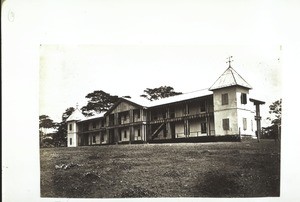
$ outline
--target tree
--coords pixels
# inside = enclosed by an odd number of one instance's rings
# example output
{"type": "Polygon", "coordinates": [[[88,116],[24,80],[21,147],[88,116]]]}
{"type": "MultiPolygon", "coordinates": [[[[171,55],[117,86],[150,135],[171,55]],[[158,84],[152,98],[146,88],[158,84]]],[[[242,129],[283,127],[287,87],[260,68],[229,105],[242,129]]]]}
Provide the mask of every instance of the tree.
{"type": "Polygon", "coordinates": [[[182,92],[175,92],[173,88],[174,87],[166,86],[159,86],[161,87],[150,89],[152,88],[146,88],[144,91],[145,94],[140,95],[140,97],[143,97],[151,101],[156,100],[163,98],[169,97],[182,94],[182,92]]]}
{"type": "Polygon", "coordinates": [[[39,118],[39,128],[41,129],[45,129],[54,128],[55,126],[55,124],[51,118],[50,120],[50,117],[46,115],[40,115],[39,118]]]}
{"type": "Polygon", "coordinates": [[[272,127],[271,125],[272,132],[274,135],[275,140],[278,139],[280,140],[281,130],[281,126],[282,108],[282,99],[280,99],[272,103],[269,107],[269,112],[271,116],[266,119],[271,120],[271,121],[272,127]]]}
{"type": "Polygon", "coordinates": [[[75,108],[71,107],[69,107],[69,109],[68,107],[62,115],[62,122],[65,122],[70,115],[75,111],[75,108]]]}
{"type": "Polygon", "coordinates": [[[47,134],[47,129],[54,128],[52,129],[56,128],[57,124],[51,119],[50,118],[49,116],[45,115],[40,115],[39,118],[39,131],[40,143],[41,147],[43,144],[43,140],[47,138],[50,139],[52,139],[52,135],[47,134]]]}
{"type": "Polygon", "coordinates": [[[117,96],[113,96],[101,90],[96,90],[98,91],[95,91],[86,95],[86,98],[89,99],[87,105],[82,107],[81,109],[82,113],[86,116],[91,116],[95,114],[96,113],[106,112],[114,103],[116,103],[119,97],[117,96]]]}
{"type": "Polygon", "coordinates": [[[272,117],[268,117],[267,119],[272,121],[270,122],[275,125],[281,126],[282,107],[282,99],[280,99],[272,103],[269,107],[269,112],[272,117]]]}

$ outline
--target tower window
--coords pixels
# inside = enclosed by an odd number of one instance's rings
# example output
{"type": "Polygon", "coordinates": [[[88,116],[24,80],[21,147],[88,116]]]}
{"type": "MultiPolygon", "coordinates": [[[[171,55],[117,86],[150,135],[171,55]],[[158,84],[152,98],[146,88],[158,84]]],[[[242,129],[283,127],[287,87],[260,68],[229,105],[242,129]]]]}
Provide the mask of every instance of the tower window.
{"type": "Polygon", "coordinates": [[[224,93],[226,94],[222,94],[222,105],[228,105],[228,93],[224,93]]]}
{"type": "Polygon", "coordinates": [[[72,145],[72,138],[69,139],[70,145],[72,145]]]}
{"type": "Polygon", "coordinates": [[[241,104],[247,104],[247,94],[243,93],[241,95],[241,104]]]}
{"type": "Polygon", "coordinates": [[[223,119],[223,129],[225,130],[229,130],[229,119],[227,118],[228,119],[223,119]]]}
{"type": "Polygon", "coordinates": [[[72,124],[69,124],[69,130],[72,131],[72,124]]]}

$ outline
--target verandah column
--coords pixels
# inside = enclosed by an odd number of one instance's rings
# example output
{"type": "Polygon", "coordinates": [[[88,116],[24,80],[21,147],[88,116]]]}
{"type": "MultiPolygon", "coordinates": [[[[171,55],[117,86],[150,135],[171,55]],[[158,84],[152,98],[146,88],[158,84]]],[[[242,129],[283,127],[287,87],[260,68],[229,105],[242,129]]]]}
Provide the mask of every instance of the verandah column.
{"type": "MultiPolygon", "coordinates": [[[[134,131],[133,126],[130,126],[129,129],[129,142],[130,144],[133,140],[134,142],[134,131]]],[[[133,110],[132,108],[129,112],[130,123],[133,123],[134,121],[134,115],[133,110]]]]}
{"type": "MultiPolygon", "coordinates": [[[[166,123],[167,137],[168,138],[172,139],[172,133],[170,123],[168,120],[166,123]]],[[[166,115],[167,120],[170,119],[170,110],[168,106],[167,110],[166,115]]]]}

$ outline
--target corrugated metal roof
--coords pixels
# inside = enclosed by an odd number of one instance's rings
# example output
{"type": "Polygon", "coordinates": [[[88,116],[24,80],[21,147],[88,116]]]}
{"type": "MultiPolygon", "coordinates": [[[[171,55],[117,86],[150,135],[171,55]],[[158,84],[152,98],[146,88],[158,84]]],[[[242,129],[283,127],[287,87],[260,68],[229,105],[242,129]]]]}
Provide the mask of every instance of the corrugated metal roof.
{"type": "Polygon", "coordinates": [[[94,119],[99,118],[103,118],[105,113],[107,112],[101,112],[103,113],[96,114],[92,116],[88,117],[83,118],[85,119],[80,120],[80,122],[83,121],[94,119]]]}
{"type": "MultiPolygon", "coordinates": [[[[130,98],[121,98],[137,104],[146,108],[158,106],[182,101],[191,99],[205,96],[213,94],[213,92],[212,92],[207,89],[202,89],[204,90],[200,90],[182,94],[158,100],[150,101],[145,98],[139,97],[128,99],[130,98]]],[[[81,113],[79,109],[76,109],[70,116],[67,120],[67,121],[71,121],[75,120],[80,122],[83,121],[104,117],[104,116],[106,112],[105,112],[88,117],[86,117],[81,113]]]]}
{"type": "Polygon", "coordinates": [[[207,89],[202,89],[204,90],[192,91],[194,92],[185,93],[178,95],[165,98],[157,100],[151,101],[148,100],[144,98],[138,97],[139,98],[126,99],[130,101],[138,104],[145,107],[154,107],[156,106],[168,104],[182,101],[199,97],[201,97],[213,94],[212,92],[207,89]]]}
{"type": "Polygon", "coordinates": [[[77,121],[82,120],[86,118],[77,107],[74,112],[68,117],[66,121],[77,121]]]}
{"type": "Polygon", "coordinates": [[[253,89],[232,67],[228,67],[224,73],[220,76],[210,88],[209,90],[214,90],[226,87],[235,86],[241,86],[249,89],[253,89]]]}

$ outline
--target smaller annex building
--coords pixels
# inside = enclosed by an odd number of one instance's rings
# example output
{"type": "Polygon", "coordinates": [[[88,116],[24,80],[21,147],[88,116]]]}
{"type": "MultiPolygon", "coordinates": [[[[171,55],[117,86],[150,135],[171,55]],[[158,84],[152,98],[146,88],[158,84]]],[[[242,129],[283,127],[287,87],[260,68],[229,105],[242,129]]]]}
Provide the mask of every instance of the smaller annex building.
{"type": "Polygon", "coordinates": [[[78,108],[68,117],[67,122],[68,147],[109,144],[161,142],[166,141],[180,141],[185,142],[191,140],[196,140],[200,142],[207,137],[222,137],[255,138],[260,135],[261,126],[260,121],[260,105],[266,103],[250,97],[249,91],[253,88],[229,65],[225,71],[215,82],[209,89],[182,94],[154,101],[149,101],[144,98],[136,99],[130,99],[120,98],[107,112],[90,117],[85,117],[78,108]]]}

